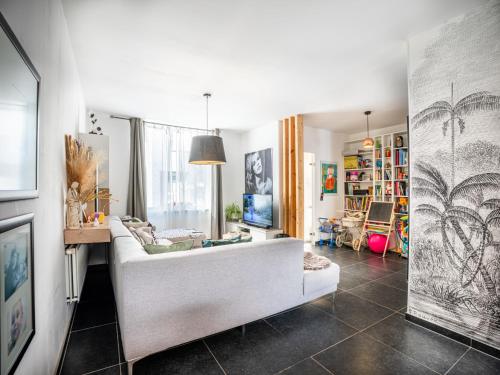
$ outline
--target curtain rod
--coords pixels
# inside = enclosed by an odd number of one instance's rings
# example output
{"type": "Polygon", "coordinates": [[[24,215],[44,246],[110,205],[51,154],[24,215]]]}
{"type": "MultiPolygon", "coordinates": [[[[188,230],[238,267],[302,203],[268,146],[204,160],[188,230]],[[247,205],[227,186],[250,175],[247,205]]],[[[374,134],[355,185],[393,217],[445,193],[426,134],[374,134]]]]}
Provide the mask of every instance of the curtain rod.
{"type": "MultiPolygon", "coordinates": [[[[149,121],[144,120],[144,123],[155,125],[170,127],[182,129],[196,130],[200,131],[209,132],[214,132],[215,130],[204,129],[200,128],[196,128],[184,126],[174,125],[149,121]]],[[[127,117],[114,115],[110,115],[110,118],[117,119],[125,120],[129,121],[132,117],[127,117]]]]}

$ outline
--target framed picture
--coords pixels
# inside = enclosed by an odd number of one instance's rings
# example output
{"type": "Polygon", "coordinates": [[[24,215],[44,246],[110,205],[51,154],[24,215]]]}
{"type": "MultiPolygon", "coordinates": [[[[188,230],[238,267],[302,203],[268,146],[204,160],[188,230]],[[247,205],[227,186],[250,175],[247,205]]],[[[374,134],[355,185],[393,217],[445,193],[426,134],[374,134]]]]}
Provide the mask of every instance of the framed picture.
{"type": "Polygon", "coordinates": [[[261,150],[245,154],[245,194],[273,194],[273,171],[272,148],[261,150]]]}
{"type": "Polygon", "coordinates": [[[338,190],[338,167],[336,162],[325,162],[321,161],[321,178],[322,194],[337,194],[338,190]]]}
{"type": "Polygon", "coordinates": [[[13,374],[35,334],[34,282],[33,214],[28,214],[0,221],[0,265],[2,273],[0,279],[0,375],[13,374]]]}
{"type": "Polygon", "coordinates": [[[38,196],[38,110],[40,77],[30,60],[0,12],[0,201],[34,198],[38,196]]]}

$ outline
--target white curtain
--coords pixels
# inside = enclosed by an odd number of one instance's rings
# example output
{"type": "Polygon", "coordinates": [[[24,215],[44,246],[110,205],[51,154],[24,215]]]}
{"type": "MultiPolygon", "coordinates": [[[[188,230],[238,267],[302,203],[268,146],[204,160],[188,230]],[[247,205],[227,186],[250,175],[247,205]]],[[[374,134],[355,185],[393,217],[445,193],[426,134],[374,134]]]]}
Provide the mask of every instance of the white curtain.
{"type": "Polygon", "coordinates": [[[192,137],[206,133],[194,130],[152,125],[146,124],[146,167],[147,189],[147,206],[148,220],[154,224],[158,230],[178,228],[196,229],[204,232],[210,238],[211,226],[211,194],[212,182],[211,178],[212,168],[201,165],[193,165],[188,163],[192,137]]]}

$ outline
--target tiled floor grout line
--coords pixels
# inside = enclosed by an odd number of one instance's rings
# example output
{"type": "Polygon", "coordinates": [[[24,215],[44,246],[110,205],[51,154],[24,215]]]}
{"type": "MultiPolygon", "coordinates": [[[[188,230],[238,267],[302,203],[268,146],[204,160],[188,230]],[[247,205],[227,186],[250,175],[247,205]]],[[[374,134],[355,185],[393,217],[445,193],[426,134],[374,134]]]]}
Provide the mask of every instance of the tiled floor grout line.
{"type": "MultiPolygon", "coordinates": [[[[470,348],[472,348],[472,346],[468,344],[464,344],[464,343],[454,339],[453,338],[440,333],[440,332],[432,330],[422,325],[420,325],[410,320],[407,320],[407,322],[415,326],[416,327],[424,329],[428,332],[438,335],[447,339],[452,340],[452,341],[467,347],[470,348]]],[[[486,352],[482,352],[480,353],[487,354],[486,352]]],[[[491,356],[494,358],[497,358],[495,357],[491,356]]]]}
{"type": "Polygon", "coordinates": [[[66,341],[64,347],[60,365],[59,370],[57,374],[60,375],[64,366],[64,363],[66,356],[67,351],[69,344],[72,331],[73,324],[76,316],[76,310],[78,307],[78,303],[75,304],[74,310],[72,314],[71,320],[68,331],[66,341]]]}
{"type": "MultiPolygon", "coordinates": [[[[326,314],[351,328],[355,330],[355,333],[349,336],[335,344],[331,345],[333,346],[359,333],[359,330],[340,319],[313,305],[311,300],[311,302],[300,306],[303,306],[308,305],[321,312],[326,314]]],[[[278,374],[310,358],[314,355],[318,354],[319,352],[308,357],[304,358],[288,367],[279,371],[279,372],[275,374],[278,374]]],[[[269,322],[265,319],[263,319],[268,325],[280,335],[284,335],[283,333],[276,328],[269,322]]],[[[318,300],[320,299],[322,298],[318,298],[318,300]]]]}
{"type": "Polygon", "coordinates": [[[445,375],[447,375],[460,361],[471,349],[471,347],[468,347],[466,351],[462,354],[444,374],[445,375]]]}
{"type": "Polygon", "coordinates": [[[226,371],[224,369],[217,359],[213,352],[212,351],[209,347],[205,340],[206,339],[202,339],[202,341],[206,347],[207,349],[214,359],[223,373],[223,374],[227,375],[226,371]]]}
{"type": "Polygon", "coordinates": [[[305,358],[285,368],[274,373],[273,374],[273,375],[277,375],[281,374],[285,371],[292,368],[308,359],[306,358],[305,358]]]}
{"type": "MultiPolygon", "coordinates": [[[[398,271],[389,270],[383,269],[366,263],[360,262],[363,264],[374,270],[386,272],[387,274],[380,277],[377,277],[376,280],[384,278],[388,276],[390,276],[396,273],[398,273],[398,271]]],[[[349,272],[348,268],[355,266],[360,263],[358,263],[347,266],[341,267],[340,269],[352,275],[357,276],[355,273],[349,272]]],[[[370,281],[374,281],[375,279],[374,280],[370,280],[370,281]]]]}
{"type": "MultiPolygon", "coordinates": [[[[119,364],[121,362],[120,347],[120,343],[118,329],[118,323],[117,321],[115,327],[116,332],[117,348],[118,360],[119,364]]],[[[122,375],[121,369],[121,365],[119,368],[119,375],[122,375]]]]}
{"type": "MultiPolygon", "coordinates": [[[[360,333],[364,333],[364,331],[381,322],[387,319],[395,314],[394,312],[386,317],[366,327],[361,330],[355,329],[356,331],[355,333],[332,345],[328,347],[323,349],[315,354],[311,355],[311,358],[345,341],[360,333]]],[[[347,323],[342,322],[345,324],[347,323]]]]}
{"type": "Polygon", "coordinates": [[[311,356],[310,358],[317,364],[322,368],[328,373],[333,375],[333,372],[332,372],[317,360],[311,356]]]}
{"type": "MultiPolygon", "coordinates": [[[[385,306],[367,298],[359,296],[350,292],[351,288],[350,290],[344,290],[343,293],[347,293],[351,295],[359,298],[374,304],[380,307],[391,310],[393,312],[398,313],[398,311],[405,307],[401,307],[400,309],[396,309],[386,306],[385,306]]],[[[366,284],[368,284],[367,282],[366,284]]],[[[364,283],[363,285],[365,285],[364,283]]],[[[352,289],[354,289],[353,287],[352,289]]]]}
{"type": "Polygon", "coordinates": [[[442,374],[437,371],[432,369],[426,365],[409,356],[409,355],[402,352],[396,348],[393,347],[383,342],[371,335],[365,332],[363,333],[375,341],[389,348],[390,348],[404,356],[418,364],[419,364],[431,371],[437,374],[442,375],[442,374]]]}
{"type": "Polygon", "coordinates": [[[72,333],[75,333],[84,331],[92,329],[99,328],[110,325],[118,323],[115,321],[113,322],[111,322],[98,325],[90,327],[88,327],[72,331],[72,333]]]}
{"type": "Polygon", "coordinates": [[[362,332],[358,331],[360,330],[355,330],[357,331],[334,344],[331,345],[323,349],[318,352],[313,354],[310,356],[311,358],[328,350],[331,348],[335,347],[337,345],[342,343],[347,340],[348,340],[353,337],[362,332]]]}
{"type": "Polygon", "coordinates": [[[126,364],[126,362],[120,362],[120,363],[104,367],[99,369],[93,370],[89,372],[86,372],[80,375],[87,375],[94,374],[101,371],[119,366],[120,372],[121,370],[121,366],[124,364],[126,364]]]}
{"type": "Polygon", "coordinates": [[[359,331],[359,329],[353,326],[346,322],[334,315],[312,304],[310,306],[317,310],[322,312],[322,313],[326,314],[331,317],[332,317],[337,320],[351,328],[357,331],[359,331]]]}
{"type": "Polygon", "coordinates": [[[275,327],[269,322],[268,323],[267,318],[263,319],[262,319],[265,323],[275,331],[281,335],[285,335],[282,332],[275,327]]]}

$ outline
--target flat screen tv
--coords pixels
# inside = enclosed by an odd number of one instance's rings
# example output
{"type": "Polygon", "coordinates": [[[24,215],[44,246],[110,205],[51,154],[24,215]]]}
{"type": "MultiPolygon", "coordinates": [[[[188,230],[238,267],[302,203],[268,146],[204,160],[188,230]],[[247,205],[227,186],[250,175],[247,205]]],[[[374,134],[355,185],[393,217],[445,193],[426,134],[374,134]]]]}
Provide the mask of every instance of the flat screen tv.
{"type": "Polygon", "coordinates": [[[273,223],[273,214],[272,195],[270,194],[263,195],[257,194],[243,194],[243,222],[247,224],[256,226],[264,228],[268,228],[272,227],[273,223]]]}

